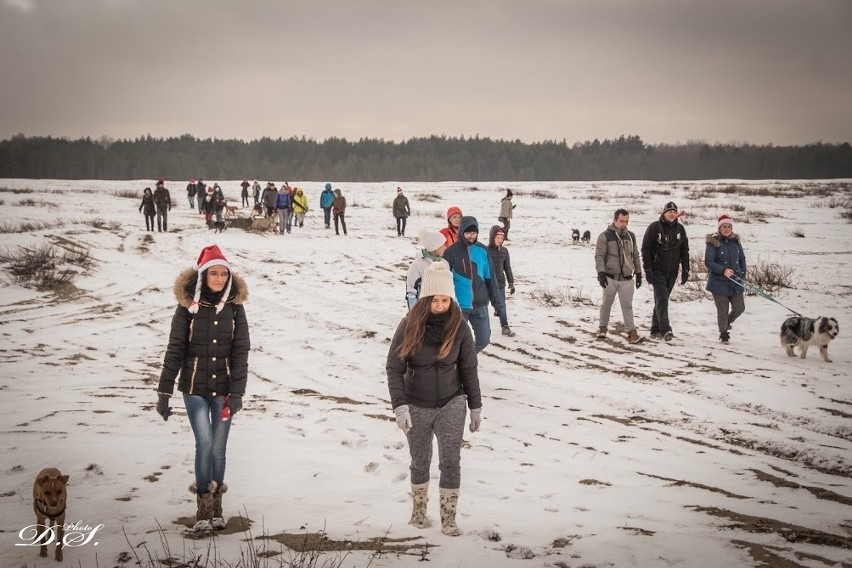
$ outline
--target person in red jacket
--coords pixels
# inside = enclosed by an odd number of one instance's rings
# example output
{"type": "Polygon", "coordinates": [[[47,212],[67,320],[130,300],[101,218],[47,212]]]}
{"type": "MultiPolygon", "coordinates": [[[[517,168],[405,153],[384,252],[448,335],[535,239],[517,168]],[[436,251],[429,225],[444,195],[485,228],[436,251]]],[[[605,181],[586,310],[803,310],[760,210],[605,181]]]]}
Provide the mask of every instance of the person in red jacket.
{"type": "Polygon", "coordinates": [[[455,243],[458,239],[458,228],[463,215],[462,210],[456,206],[452,206],[447,211],[447,226],[439,231],[445,236],[445,246],[448,247],[455,243]]]}

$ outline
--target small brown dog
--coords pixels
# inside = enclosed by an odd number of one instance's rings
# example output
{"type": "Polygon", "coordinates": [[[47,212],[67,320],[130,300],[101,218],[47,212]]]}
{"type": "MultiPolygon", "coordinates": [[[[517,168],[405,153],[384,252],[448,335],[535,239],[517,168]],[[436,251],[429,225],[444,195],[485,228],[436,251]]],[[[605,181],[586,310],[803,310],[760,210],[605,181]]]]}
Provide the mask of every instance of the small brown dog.
{"type": "MultiPolygon", "coordinates": [[[[33,487],[33,505],[38,525],[44,526],[46,532],[52,525],[56,525],[55,534],[56,540],[55,561],[62,561],[63,557],[62,549],[63,545],[67,498],[66,486],[69,479],[69,475],[62,475],[57,468],[45,468],[37,474],[33,487]]],[[[48,557],[47,544],[42,544],[40,548],[40,557],[48,557]]]]}
{"type": "Polygon", "coordinates": [[[236,217],[237,213],[238,207],[234,205],[234,206],[230,205],[226,205],[226,210],[225,215],[228,216],[236,217]]]}

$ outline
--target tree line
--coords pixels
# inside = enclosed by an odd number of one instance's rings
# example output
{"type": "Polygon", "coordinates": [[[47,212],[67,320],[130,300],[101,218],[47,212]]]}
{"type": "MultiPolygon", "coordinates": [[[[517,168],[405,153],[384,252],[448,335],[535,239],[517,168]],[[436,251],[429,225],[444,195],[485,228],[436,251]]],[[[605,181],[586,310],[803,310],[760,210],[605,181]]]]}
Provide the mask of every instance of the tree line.
{"type": "Polygon", "coordinates": [[[673,180],[732,178],[743,179],[808,179],[852,177],[852,151],[849,143],[835,144],[816,143],[799,146],[689,143],[649,145],[635,135],[570,144],[564,141],[524,142],[475,137],[428,136],[397,142],[368,138],[351,141],[335,137],[320,141],[304,137],[274,138],[265,137],[249,141],[234,139],[200,139],[188,134],[169,138],[140,137],[135,139],[30,137],[21,134],[0,142],[0,178],[105,179],[140,179],[160,177],[176,181],[200,177],[206,180],[235,179],[379,182],[388,180],[434,182],[439,181],[594,181],[636,179],[660,181],[673,180]]]}

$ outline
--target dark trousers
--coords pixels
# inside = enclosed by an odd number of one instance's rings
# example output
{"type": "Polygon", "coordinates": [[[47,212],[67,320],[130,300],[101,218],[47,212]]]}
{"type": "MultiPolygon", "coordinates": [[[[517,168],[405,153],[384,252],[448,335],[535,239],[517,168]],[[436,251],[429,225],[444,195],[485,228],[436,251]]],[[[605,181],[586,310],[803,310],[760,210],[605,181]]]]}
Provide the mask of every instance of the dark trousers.
{"type": "Polygon", "coordinates": [[[651,334],[664,334],[672,330],[669,319],[668,309],[669,305],[669,297],[674,287],[678,277],[678,271],[668,273],[654,272],[653,275],[654,282],[651,283],[653,287],[655,307],[652,318],[651,334]]]}
{"type": "Polygon", "coordinates": [[[339,231],[338,220],[342,226],[343,232],[345,236],[347,232],[345,220],[345,213],[334,213],[334,219],[335,233],[339,235],[339,231]]]}
{"type": "Polygon", "coordinates": [[[744,296],[743,292],[729,296],[719,295],[713,294],[714,301],[717,311],[717,321],[720,333],[726,333],[729,329],[730,325],[745,311],[744,296]]]}
{"type": "Polygon", "coordinates": [[[396,217],[396,224],[398,236],[404,236],[405,231],[406,227],[407,219],[406,217],[396,217]]]}
{"type": "Polygon", "coordinates": [[[508,238],[509,230],[511,222],[511,219],[510,219],[506,217],[501,217],[497,219],[503,223],[503,225],[504,235],[507,240],[508,238]]]}
{"type": "Polygon", "coordinates": [[[146,225],[146,231],[152,231],[154,230],[155,222],[155,215],[153,214],[150,215],[146,214],[143,216],[145,217],[146,225]]]}
{"type": "Polygon", "coordinates": [[[248,207],[249,205],[249,197],[247,194],[242,196],[242,201],[241,205],[245,207],[248,207]]]}
{"type": "Polygon", "coordinates": [[[156,211],[156,215],[157,225],[158,231],[167,231],[168,208],[164,206],[157,206],[156,211]]]}
{"type": "Polygon", "coordinates": [[[323,209],[324,219],[324,224],[326,228],[330,228],[331,216],[331,207],[325,207],[321,209],[323,209]]]}
{"type": "Polygon", "coordinates": [[[461,310],[463,319],[470,324],[473,331],[475,342],[475,350],[477,354],[483,350],[490,342],[491,331],[487,305],[474,308],[461,310]]]}

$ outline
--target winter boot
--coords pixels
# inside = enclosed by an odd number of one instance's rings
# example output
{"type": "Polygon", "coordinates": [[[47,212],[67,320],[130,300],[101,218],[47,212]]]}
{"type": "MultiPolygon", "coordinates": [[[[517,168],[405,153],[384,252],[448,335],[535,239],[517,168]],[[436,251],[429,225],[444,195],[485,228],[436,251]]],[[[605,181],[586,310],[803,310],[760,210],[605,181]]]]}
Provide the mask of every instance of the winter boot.
{"type": "Polygon", "coordinates": [[[631,344],[635,344],[640,343],[642,340],[635,328],[628,333],[628,337],[627,338],[629,343],[631,344]]]}
{"type": "Polygon", "coordinates": [[[189,489],[191,493],[196,493],[197,507],[196,518],[196,522],[193,527],[194,532],[203,532],[211,530],[212,526],[211,522],[212,518],[214,503],[214,496],[217,486],[216,482],[211,481],[208,487],[208,492],[201,494],[198,493],[196,484],[192,484],[189,489]]]}
{"type": "Polygon", "coordinates": [[[502,335],[510,337],[513,337],[517,334],[511,330],[509,326],[506,326],[502,327],[502,335]]]}
{"type": "Polygon", "coordinates": [[[213,529],[218,530],[224,529],[226,524],[223,514],[222,507],[222,497],[225,492],[227,492],[228,488],[227,484],[223,483],[214,494],[213,501],[213,508],[211,525],[213,529]]]}
{"type": "Polygon", "coordinates": [[[730,336],[728,332],[723,332],[720,334],[720,338],[721,343],[725,344],[729,344],[730,336]]]}
{"type": "Polygon", "coordinates": [[[668,331],[663,334],[663,339],[666,341],[670,341],[674,338],[673,333],[672,331],[668,331]]]}
{"type": "Polygon", "coordinates": [[[427,516],[428,490],[429,482],[421,484],[411,484],[411,493],[413,506],[411,518],[408,523],[418,528],[425,528],[431,525],[427,516]]]}
{"type": "Polygon", "coordinates": [[[452,489],[440,488],[440,511],[442,527],[442,531],[445,535],[452,536],[457,536],[461,535],[461,531],[457,526],[455,521],[459,491],[458,489],[452,489]]]}
{"type": "Polygon", "coordinates": [[[603,339],[606,337],[607,333],[607,327],[605,326],[600,326],[596,336],[599,339],[603,339]]]}

